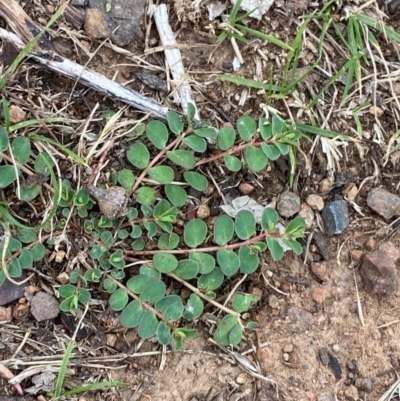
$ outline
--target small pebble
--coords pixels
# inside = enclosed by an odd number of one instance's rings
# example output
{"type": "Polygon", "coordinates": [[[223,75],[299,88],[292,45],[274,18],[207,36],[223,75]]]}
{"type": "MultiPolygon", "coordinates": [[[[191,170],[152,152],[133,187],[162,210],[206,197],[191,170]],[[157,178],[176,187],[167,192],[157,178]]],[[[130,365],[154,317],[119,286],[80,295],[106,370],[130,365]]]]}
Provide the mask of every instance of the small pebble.
{"type": "Polygon", "coordinates": [[[270,307],[275,309],[276,308],[279,306],[279,301],[277,297],[275,296],[277,295],[271,294],[269,297],[269,305],[270,307]]]}
{"type": "Polygon", "coordinates": [[[283,359],[286,363],[289,359],[289,354],[287,353],[283,353],[283,359]]]}
{"type": "Polygon", "coordinates": [[[322,211],[324,207],[324,201],[322,197],[318,195],[314,194],[311,194],[307,197],[306,201],[309,206],[313,209],[318,211],[322,211]]]}
{"type": "Polygon", "coordinates": [[[242,183],[239,185],[239,189],[240,191],[243,195],[247,195],[253,192],[254,190],[254,186],[248,183],[242,183]]]}
{"type": "Polygon", "coordinates": [[[246,383],[247,379],[246,375],[242,373],[243,374],[239,374],[236,379],[236,383],[240,385],[242,385],[246,383]]]}
{"type": "Polygon", "coordinates": [[[300,200],[299,196],[292,192],[288,191],[286,191],[280,195],[280,197],[277,203],[277,210],[280,215],[287,218],[292,216],[299,212],[300,208],[300,200]]]}
{"type": "Polygon", "coordinates": [[[338,353],[340,351],[340,347],[339,344],[335,343],[332,347],[333,352],[338,353]]]}
{"type": "Polygon", "coordinates": [[[327,204],[322,212],[322,218],[324,225],[326,235],[333,235],[342,233],[349,224],[348,205],[345,200],[337,200],[327,204]]]}
{"type": "Polygon", "coordinates": [[[332,183],[327,177],[319,182],[319,189],[322,194],[326,194],[330,192],[332,189],[333,184],[332,183]]]}
{"type": "Polygon", "coordinates": [[[314,288],[312,291],[312,299],[319,304],[323,304],[330,295],[329,291],[325,288],[314,288]]]}
{"type": "Polygon", "coordinates": [[[323,365],[326,366],[330,363],[330,359],[329,354],[326,348],[321,348],[319,351],[319,356],[323,365]]]}
{"type": "Polygon", "coordinates": [[[314,221],[315,215],[311,207],[306,203],[302,203],[300,207],[300,212],[299,210],[298,216],[302,217],[304,220],[306,229],[311,229],[314,221]]]}
{"type": "Polygon", "coordinates": [[[197,210],[197,217],[201,219],[204,219],[210,216],[210,209],[208,205],[206,204],[201,204],[197,210]]]}
{"type": "Polygon", "coordinates": [[[293,344],[287,343],[289,344],[285,344],[285,346],[283,348],[283,352],[285,353],[289,353],[293,352],[294,347],[293,344]]]}

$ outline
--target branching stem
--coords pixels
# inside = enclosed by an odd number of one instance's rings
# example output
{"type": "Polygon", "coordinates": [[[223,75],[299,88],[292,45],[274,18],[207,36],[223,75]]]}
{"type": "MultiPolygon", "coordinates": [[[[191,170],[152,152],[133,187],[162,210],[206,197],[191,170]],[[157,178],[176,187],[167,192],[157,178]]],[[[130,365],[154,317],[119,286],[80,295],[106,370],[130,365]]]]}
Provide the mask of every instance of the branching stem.
{"type": "Polygon", "coordinates": [[[194,293],[203,299],[207,302],[213,305],[219,309],[238,318],[240,318],[240,314],[234,310],[230,309],[214,300],[208,297],[202,292],[197,288],[193,286],[175,274],[171,272],[172,273],[166,273],[166,275],[170,277],[179,282],[189,289],[194,293]]]}
{"type": "MultiPolygon", "coordinates": [[[[221,249],[225,249],[230,250],[239,248],[243,245],[251,245],[257,242],[264,240],[268,236],[272,234],[265,232],[246,241],[241,242],[223,246],[214,246],[202,248],[188,249],[163,250],[162,251],[163,253],[176,254],[201,253],[215,252],[221,249]]],[[[153,255],[156,253],[160,252],[160,250],[143,251],[123,250],[127,254],[131,254],[135,256],[144,255],[153,255]]],[[[274,238],[279,238],[283,236],[281,235],[277,236],[274,236],[274,238]]]]}

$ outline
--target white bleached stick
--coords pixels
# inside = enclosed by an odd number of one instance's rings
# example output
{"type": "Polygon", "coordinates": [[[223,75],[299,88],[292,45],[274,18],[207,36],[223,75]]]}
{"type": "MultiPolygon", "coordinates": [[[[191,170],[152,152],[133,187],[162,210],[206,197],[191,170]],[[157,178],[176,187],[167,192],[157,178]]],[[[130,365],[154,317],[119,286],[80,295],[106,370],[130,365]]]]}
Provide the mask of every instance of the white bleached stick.
{"type": "MultiPolygon", "coordinates": [[[[184,114],[187,114],[188,103],[195,105],[195,103],[191,95],[191,89],[188,81],[185,76],[185,72],[180,51],[177,47],[177,43],[169,21],[166,3],[158,6],[154,6],[154,18],[161,42],[163,46],[166,60],[171,71],[172,76],[175,81],[179,82],[179,86],[176,93],[179,96],[175,96],[174,100],[180,102],[184,114]]],[[[198,118],[196,111],[196,118],[198,118]]]]}
{"type": "MultiPolygon", "coordinates": [[[[88,70],[84,67],[65,58],[52,51],[45,51],[41,52],[33,51],[28,56],[46,67],[70,78],[78,81],[86,86],[103,93],[107,96],[113,99],[119,100],[136,108],[147,113],[151,113],[155,117],[165,120],[165,115],[169,109],[133,90],[119,84],[96,72],[88,70]]],[[[10,41],[20,48],[24,47],[23,41],[16,35],[0,28],[0,38],[5,39],[10,41]]]]}

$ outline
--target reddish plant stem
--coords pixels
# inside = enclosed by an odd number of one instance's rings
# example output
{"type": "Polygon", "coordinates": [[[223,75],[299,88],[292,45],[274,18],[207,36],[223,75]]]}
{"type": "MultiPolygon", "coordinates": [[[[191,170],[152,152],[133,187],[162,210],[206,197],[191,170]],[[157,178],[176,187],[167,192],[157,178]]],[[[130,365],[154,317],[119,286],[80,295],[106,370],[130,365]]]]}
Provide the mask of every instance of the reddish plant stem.
{"type": "Polygon", "coordinates": [[[139,224],[147,221],[148,222],[152,222],[156,220],[154,217],[151,217],[147,218],[139,218],[134,220],[130,222],[127,222],[121,225],[119,228],[123,228],[132,226],[134,224],[139,224]]]}
{"type": "Polygon", "coordinates": [[[239,145],[229,149],[226,151],[210,157],[202,159],[197,162],[196,161],[195,167],[205,164],[210,163],[210,162],[218,159],[226,155],[230,155],[238,152],[244,149],[249,146],[260,147],[263,143],[267,144],[275,142],[275,140],[267,140],[259,142],[255,142],[256,138],[255,138],[249,142],[239,145]]]}
{"type": "MultiPolygon", "coordinates": [[[[217,251],[221,249],[225,249],[229,250],[236,249],[243,245],[250,245],[254,243],[262,240],[266,238],[270,233],[265,232],[261,234],[250,239],[246,241],[241,242],[223,246],[216,246],[201,248],[190,249],[170,250],[162,250],[163,253],[176,254],[198,253],[201,252],[213,252],[217,251]]],[[[135,256],[146,255],[153,255],[156,253],[160,252],[160,250],[150,251],[136,251],[126,250],[125,253],[127,254],[131,254],[135,256]]],[[[280,238],[280,236],[276,236],[276,238],[280,238]]]]}
{"type": "Polygon", "coordinates": [[[104,151],[100,158],[98,163],[89,178],[88,184],[92,184],[95,179],[96,176],[99,172],[107,156],[111,150],[115,143],[115,139],[111,140],[107,147],[104,151]]]}
{"type": "Polygon", "coordinates": [[[194,293],[203,299],[207,302],[224,311],[229,314],[236,316],[238,318],[240,318],[240,313],[228,308],[214,300],[210,298],[198,289],[175,274],[173,273],[166,273],[166,275],[181,283],[189,289],[194,293]]]}
{"type": "MultiPolygon", "coordinates": [[[[161,320],[163,320],[163,318],[162,313],[158,311],[150,305],[147,303],[143,301],[141,301],[139,296],[135,294],[125,286],[112,276],[106,272],[105,276],[119,287],[123,289],[134,299],[139,301],[145,309],[153,311],[157,317],[161,320]]],[[[173,329],[173,325],[170,325],[167,321],[166,323],[173,329]]]]}
{"type": "Polygon", "coordinates": [[[185,132],[180,135],[166,147],[159,152],[152,160],[147,167],[143,170],[141,174],[136,181],[131,191],[130,190],[130,195],[132,195],[136,190],[145,176],[147,175],[148,170],[152,167],[171,149],[181,141],[183,137],[192,131],[192,128],[188,128],[185,132]]]}

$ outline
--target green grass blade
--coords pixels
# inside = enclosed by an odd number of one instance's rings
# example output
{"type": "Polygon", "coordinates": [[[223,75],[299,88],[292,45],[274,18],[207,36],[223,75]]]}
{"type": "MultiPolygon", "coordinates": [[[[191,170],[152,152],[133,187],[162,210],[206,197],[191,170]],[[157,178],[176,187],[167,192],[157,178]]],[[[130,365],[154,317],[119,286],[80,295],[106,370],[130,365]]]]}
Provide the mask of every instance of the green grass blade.
{"type": "Polygon", "coordinates": [[[78,163],[84,166],[87,166],[87,164],[83,159],[66,147],[55,141],[49,138],[36,134],[32,134],[28,137],[33,140],[35,141],[48,143],[59,148],[67,154],[74,160],[78,163]]]}
{"type": "Polygon", "coordinates": [[[227,82],[230,82],[239,85],[250,87],[258,89],[263,89],[267,91],[281,91],[282,87],[274,85],[271,85],[271,83],[264,83],[256,81],[251,79],[243,78],[228,74],[219,74],[218,73],[217,78],[227,82]]]}
{"type": "Polygon", "coordinates": [[[228,19],[229,23],[233,25],[235,21],[237,14],[241,6],[242,2],[242,0],[237,0],[234,5],[232,9],[228,19]]]}
{"type": "Polygon", "coordinates": [[[358,53],[354,56],[339,69],[336,74],[333,75],[330,80],[326,83],[322,89],[309,105],[308,105],[306,109],[309,110],[317,103],[325,91],[347,70],[352,63],[354,63],[354,60],[358,60],[364,54],[361,52],[356,52],[358,53]]]}
{"type": "Polygon", "coordinates": [[[65,8],[68,6],[68,2],[60,6],[60,7],[52,17],[48,23],[41,32],[26,45],[21,51],[1,77],[0,80],[0,88],[4,87],[8,76],[16,69],[23,60],[31,51],[34,48],[41,37],[54,23],[64,12],[65,8]]]}
{"type": "Polygon", "coordinates": [[[60,370],[57,379],[54,396],[55,398],[59,398],[61,395],[62,387],[66,374],[67,369],[69,362],[75,343],[72,341],[70,341],[65,352],[60,368],[60,370]]]}
{"type": "MultiPolygon", "coordinates": [[[[17,131],[21,129],[33,126],[40,126],[40,122],[35,119],[31,119],[33,120],[27,120],[13,125],[9,127],[9,132],[12,132],[17,131]]],[[[51,117],[49,118],[45,118],[44,117],[43,122],[48,123],[65,123],[69,122],[69,120],[64,118],[61,118],[51,117]]]]}
{"type": "Polygon", "coordinates": [[[114,381],[110,382],[106,382],[94,383],[86,385],[84,385],[80,387],[66,392],[62,394],[62,397],[65,397],[81,393],[86,391],[90,391],[117,386],[122,386],[127,385],[127,383],[119,381],[114,381]]]}
{"type": "Polygon", "coordinates": [[[283,74],[283,82],[287,85],[287,75],[289,71],[293,58],[294,60],[292,71],[292,76],[289,82],[293,81],[295,75],[295,71],[299,61],[300,55],[302,48],[302,42],[303,34],[309,23],[313,15],[311,15],[305,20],[304,20],[297,30],[296,36],[292,44],[292,50],[289,51],[283,74]]]}
{"type": "Polygon", "coordinates": [[[333,139],[334,138],[339,138],[346,141],[351,140],[351,137],[347,135],[341,134],[338,133],[330,130],[319,128],[321,127],[313,126],[301,123],[296,123],[296,128],[302,131],[312,134],[333,139]]]}
{"type": "Polygon", "coordinates": [[[240,24],[235,24],[235,28],[241,31],[243,31],[261,39],[272,43],[282,48],[290,51],[294,49],[293,48],[284,42],[278,39],[271,35],[266,34],[252,29],[240,24]]]}
{"type": "Polygon", "coordinates": [[[400,43],[400,33],[399,33],[392,29],[379,22],[375,21],[374,19],[364,15],[359,14],[355,14],[354,17],[361,23],[363,23],[373,28],[382,33],[386,34],[386,36],[394,40],[399,43],[400,43]]]}

